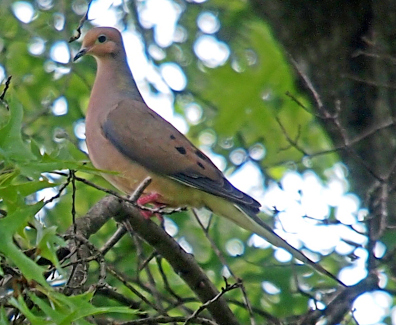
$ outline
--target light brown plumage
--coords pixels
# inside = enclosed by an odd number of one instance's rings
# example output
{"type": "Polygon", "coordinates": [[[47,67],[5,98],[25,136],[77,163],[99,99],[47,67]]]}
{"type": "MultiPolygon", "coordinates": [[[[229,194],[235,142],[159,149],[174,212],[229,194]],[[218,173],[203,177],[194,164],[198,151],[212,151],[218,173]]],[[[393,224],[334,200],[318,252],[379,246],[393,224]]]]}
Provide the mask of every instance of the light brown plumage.
{"type": "Polygon", "coordinates": [[[89,155],[95,167],[99,169],[119,172],[119,174],[104,174],[103,176],[125,193],[130,193],[149,175],[153,181],[147,188],[144,194],[159,193],[157,202],[174,207],[185,206],[198,207],[207,207],[215,213],[225,217],[244,228],[260,235],[276,246],[284,248],[296,258],[329,275],[327,271],[317,265],[274,233],[257,215],[260,205],[256,200],[232,186],[206,155],[197,148],[181,133],[146,105],[138,90],[127,63],[126,55],[121,36],[117,29],[105,27],[91,29],[84,38],[81,50],[77,53],[75,60],[86,54],[94,56],[98,64],[97,74],[91,95],[86,118],[86,136],[89,155]]]}

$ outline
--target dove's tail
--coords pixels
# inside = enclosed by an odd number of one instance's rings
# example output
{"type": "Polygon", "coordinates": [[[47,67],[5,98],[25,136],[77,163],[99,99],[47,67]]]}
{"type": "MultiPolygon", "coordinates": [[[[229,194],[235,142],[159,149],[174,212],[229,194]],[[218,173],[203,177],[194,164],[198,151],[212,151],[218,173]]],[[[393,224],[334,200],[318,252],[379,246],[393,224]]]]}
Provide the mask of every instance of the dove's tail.
{"type": "Polygon", "coordinates": [[[306,264],[321,273],[328,276],[344,286],[346,286],[332,274],[321,266],[310,259],[297,249],[292,246],[274,232],[272,228],[259,218],[256,213],[247,207],[241,206],[219,198],[211,196],[213,199],[205,200],[206,206],[217,215],[220,215],[230,220],[241,227],[254,233],[262,237],[274,246],[282,248],[289,252],[293,257],[306,264]]]}

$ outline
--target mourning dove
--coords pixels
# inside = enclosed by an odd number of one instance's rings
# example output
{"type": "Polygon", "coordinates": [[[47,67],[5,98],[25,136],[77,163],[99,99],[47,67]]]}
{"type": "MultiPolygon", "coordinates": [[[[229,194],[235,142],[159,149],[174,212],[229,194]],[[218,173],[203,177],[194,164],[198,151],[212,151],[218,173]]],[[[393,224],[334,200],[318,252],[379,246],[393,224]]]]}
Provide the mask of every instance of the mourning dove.
{"type": "Polygon", "coordinates": [[[332,275],[281,238],[257,216],[260,206],[258,202],[248,195],[235,188],[209,158],[173,126],[146,105],[140,93],[127,63],[127,58],[120,32],[116,28],[98,27],[88,31],[83,40],[81,50],[74,56],[74,61],[87,54],[93,56],[97,62],[97,74],[92,90],[86,116],[86,138],[89,156],[94,166],[99,169],[118,172],[117,174],[105,173],[103,176],[118,189],[128,194],[132,193],[143,180],[149,177],[153,180],[143,193],[145,197],[139,203],[146,202],[174,207],[188,206],[198,208],[204,207],[232,221],[238,225],[263,237],[272,244],[285,249],[297,259],[334,278],[332,275]]]}

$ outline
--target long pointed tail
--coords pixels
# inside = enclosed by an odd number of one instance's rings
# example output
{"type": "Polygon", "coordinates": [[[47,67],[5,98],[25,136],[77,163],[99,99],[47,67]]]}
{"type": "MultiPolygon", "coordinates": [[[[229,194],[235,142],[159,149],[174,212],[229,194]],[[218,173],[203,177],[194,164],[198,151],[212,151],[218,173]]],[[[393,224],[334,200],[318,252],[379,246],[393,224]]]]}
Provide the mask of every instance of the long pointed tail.
{"type": "Polygon", "coordinates": [[[233,222],[239,223],[242,227],[255,233],[258,235],[263,237],[269,242],[275,246],[280,247],[284,249],[290,253],[293,257],[310,266],[314,269],[323,274],[331,278],[343,286],[346,285],[331,273],[325,269],[320,265],[316,263],[306,256],[300,251],[292,246],[283,239],[278,235],[263,221],[255,214],[246,209],[246,210],[236,204],[235,207],[245,215],[245,218],[233,222]]]}
{"type": "Polygon", "coordinates": [[[308,265],[319,272],[331,278],[343,286],[346,285],[329,272],[320,265],[311,260],[300,251],[289,244],[272,230],[268,225],[257,216],[255,212],[251,211],[247,208],[210,195],[205,199],[205,205],[215,213],[224,217],[232,221],[236,224],[247,230],[251,231],[264,238],[273,245],[284,249],[290,253],[295,258],[308,265]]]}

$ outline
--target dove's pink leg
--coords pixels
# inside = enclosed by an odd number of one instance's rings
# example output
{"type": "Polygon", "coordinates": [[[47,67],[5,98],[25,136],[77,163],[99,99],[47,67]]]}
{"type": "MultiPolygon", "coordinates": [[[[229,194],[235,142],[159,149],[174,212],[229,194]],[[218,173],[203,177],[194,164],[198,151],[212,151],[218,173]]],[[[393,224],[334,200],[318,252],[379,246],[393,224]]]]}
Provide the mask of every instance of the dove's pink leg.
{"type": "MultiPolygon", "coordinates": [[[[163,205],[163,204],[158,203],[157,201],[160,197],[161,196],[157,193],[151,193],[138,199],[137,202],[139,205],[143,206],[150,203],[154,205],[155,207],[159,207],[163,205]]],[[[163,220],[163,216],[158,213],[154,213],[150,211],[144,210],[142,210],[141,213],[144,217],[144,218],[149,219],[154,215],[162,222],[163,220]]]]}

